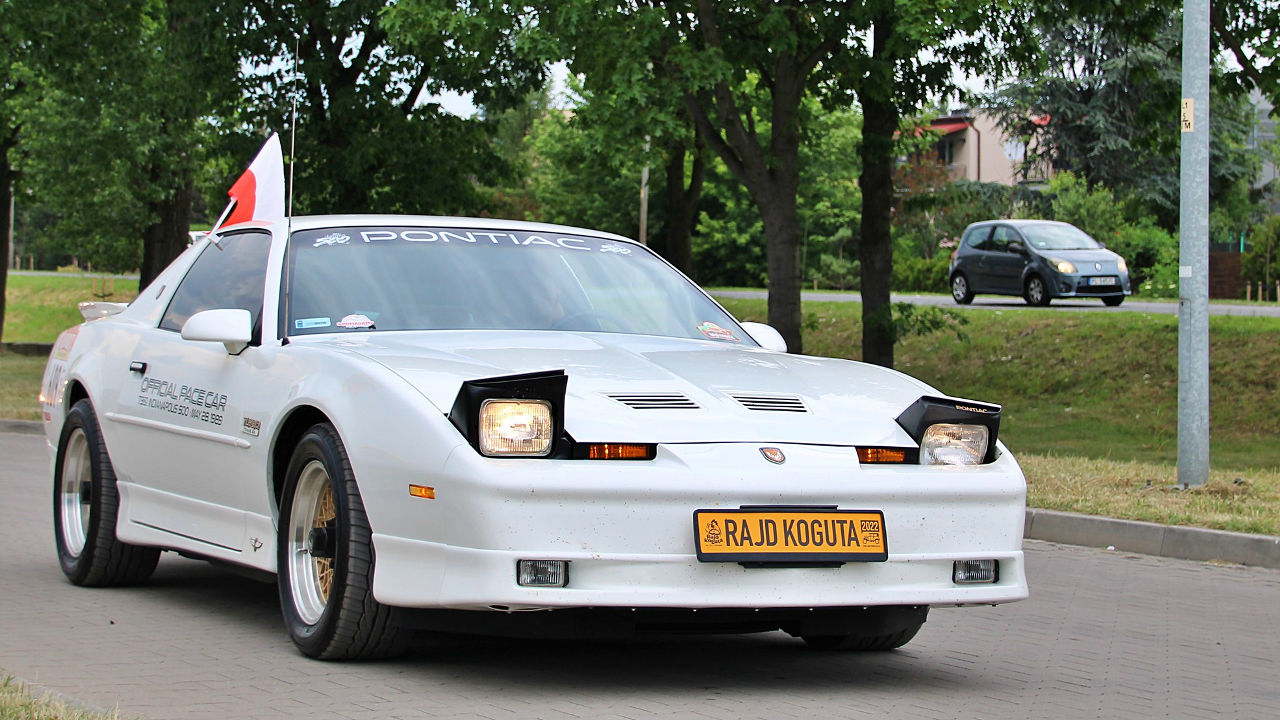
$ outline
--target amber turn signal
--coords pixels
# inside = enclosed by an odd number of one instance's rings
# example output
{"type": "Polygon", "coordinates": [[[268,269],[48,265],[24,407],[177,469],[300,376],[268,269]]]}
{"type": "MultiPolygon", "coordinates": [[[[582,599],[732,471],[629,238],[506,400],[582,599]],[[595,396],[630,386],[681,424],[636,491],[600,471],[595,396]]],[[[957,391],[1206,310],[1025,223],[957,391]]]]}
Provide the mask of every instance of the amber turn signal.
{"type": "Polygon", "coordinates": [[[434,487],[409,484],[409,494],[414,497],[429,499],[435,499],[435,491],[434,487]]]}
{"type": "Polygon", "coordinates": [[[903,463],[907,462],[907,454],[905,449],[897,448],[859,447],[857,453],[860,463],[868,464],[873,463],[903,463]]]}
{"type": "Polygon", "coordinates": [[[599,460],[649,460],[654,458],[656,454],[656,446],[651,444],[625,443],[593,443],[588,445],[586,459],[599,460]]]}

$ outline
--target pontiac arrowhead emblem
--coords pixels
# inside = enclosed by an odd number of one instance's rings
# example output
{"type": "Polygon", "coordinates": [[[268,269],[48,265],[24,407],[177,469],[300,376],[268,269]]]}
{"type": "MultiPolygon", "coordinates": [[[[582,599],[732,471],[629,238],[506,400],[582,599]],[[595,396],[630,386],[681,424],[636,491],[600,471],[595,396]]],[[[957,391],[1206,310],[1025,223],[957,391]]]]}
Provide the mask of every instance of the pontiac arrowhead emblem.
{"type": "Polygon", "coordinates": [[[779,448],[773,447],[761,447],[760,451],[764,458],[774,464],[780,464],[784,463],[786,459],[784,454],[779,448]]]}

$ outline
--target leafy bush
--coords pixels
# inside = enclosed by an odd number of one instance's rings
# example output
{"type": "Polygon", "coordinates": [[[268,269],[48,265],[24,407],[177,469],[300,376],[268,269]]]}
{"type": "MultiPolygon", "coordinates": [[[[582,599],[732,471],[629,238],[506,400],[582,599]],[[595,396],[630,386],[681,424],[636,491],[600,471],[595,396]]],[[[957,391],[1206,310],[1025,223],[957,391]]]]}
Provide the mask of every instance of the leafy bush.
{"type": "Polygon", "coordinates": [[[846,290],[860,290],[860,262],[823,253],[818,259],[818,267],[812,271],[812,277],[819,288],[846,290]]]}
{"type": "Polygon", "coordinates": [[[1172,261],[1172,269],[1176,270],[1177,239],[1157,226],[1149,218],[1137,224],[1125,224],[1120,226],[1107,244],[1108,248],[1122,256],[1128,263],[1131,281],[1135,289],[1141,286],[1156,273],[1156,267],[1166,260],[1172,261]]]}
{"type": "Polygon", "coordinates": [[[895,291],[928,292],[943,292],[949,287],[948,274],[950,263],[949,253],[938,253],[931,258],[909,257],[900,257],[894,259],[892,287],[895,291]]]}

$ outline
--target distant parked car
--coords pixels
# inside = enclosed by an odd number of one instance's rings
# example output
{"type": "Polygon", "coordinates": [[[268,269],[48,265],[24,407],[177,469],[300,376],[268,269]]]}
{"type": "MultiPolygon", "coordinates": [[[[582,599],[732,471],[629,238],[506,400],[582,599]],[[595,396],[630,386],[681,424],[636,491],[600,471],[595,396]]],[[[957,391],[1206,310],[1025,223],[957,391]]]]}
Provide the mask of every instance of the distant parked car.
{"type": "Polygon", "coordinates": [[[1021,295],[1029,305],[1047,306],[1053,298],[1080,297],[1098,297],[1108,306],[1119,306],[1132,291],[1126,261],[1081,230],[1068,223],[1042,220],[998,220],[975,223],[967,228],[952,257],[949,274],[952,296],[958,304],[969,304],[977,293],[1021,295]]]}

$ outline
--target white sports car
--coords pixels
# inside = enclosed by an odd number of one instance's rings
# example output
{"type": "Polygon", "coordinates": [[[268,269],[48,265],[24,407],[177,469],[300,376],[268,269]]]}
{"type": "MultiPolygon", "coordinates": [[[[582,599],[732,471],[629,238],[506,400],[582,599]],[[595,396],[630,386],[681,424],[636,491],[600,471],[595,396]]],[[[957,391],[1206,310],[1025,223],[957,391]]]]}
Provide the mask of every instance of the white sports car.
{"type": "Polygon", "coordinates": [[[781,336],[766,325],[740,322],[650,250],[625,238],[569,227],[479,219],[337,215],[235,225],[195,243],[128,306],[85,303],[86,322],[59,336],[40,395],[52,461],[57,552],[64,572],[78,586],[143,582],[165,549],[276,576],[287,631],[302,653],[316,658],[365,658],[402,652],[417,629],[522,635],[624,635],[639,631],[788,632],[819,648],[876,650],[900,647],[917,633],[932,605],[990,605],[1028,596],[1021,549],[1026,484],[1016,461],[998,440],[999,406],[951,398],[901,373],[849,361],[786,354],[781,336]]]}

